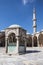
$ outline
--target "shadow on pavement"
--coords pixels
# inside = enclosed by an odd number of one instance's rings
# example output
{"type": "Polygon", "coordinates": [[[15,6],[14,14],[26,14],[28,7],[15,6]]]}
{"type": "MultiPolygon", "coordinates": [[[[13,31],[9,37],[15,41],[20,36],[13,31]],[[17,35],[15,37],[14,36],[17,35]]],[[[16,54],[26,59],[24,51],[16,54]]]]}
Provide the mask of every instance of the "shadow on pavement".
{"type": "Polygon", "coordinates": [[[38,53],[42,51],[33,50],[29,50],[25,52],[27,53],[25,54],[30,53],[38,53]]]}

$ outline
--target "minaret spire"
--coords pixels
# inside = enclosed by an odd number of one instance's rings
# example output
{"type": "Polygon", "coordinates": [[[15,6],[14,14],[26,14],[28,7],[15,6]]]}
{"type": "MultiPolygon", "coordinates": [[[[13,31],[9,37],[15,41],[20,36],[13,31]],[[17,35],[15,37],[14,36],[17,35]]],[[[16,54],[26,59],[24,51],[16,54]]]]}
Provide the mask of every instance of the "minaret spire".
{"type": "Polygon", "coordinates": [[[37,28],[36,21],[37,20],[36,17],[36,9],[34,7],[33,12],[33,34],[35,34],[37,30],[35,29],[37,28]]]}

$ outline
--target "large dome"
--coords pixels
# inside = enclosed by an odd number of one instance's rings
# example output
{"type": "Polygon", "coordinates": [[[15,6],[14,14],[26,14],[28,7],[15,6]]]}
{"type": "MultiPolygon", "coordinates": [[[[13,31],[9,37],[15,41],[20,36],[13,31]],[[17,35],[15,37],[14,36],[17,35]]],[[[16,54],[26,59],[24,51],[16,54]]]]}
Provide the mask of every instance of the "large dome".
{"type": "Polygon", "coordinates": [[[12,25],[10,25],[9,28],[11,28],[22,27],[20,25],[14,24],[12,25]]]}

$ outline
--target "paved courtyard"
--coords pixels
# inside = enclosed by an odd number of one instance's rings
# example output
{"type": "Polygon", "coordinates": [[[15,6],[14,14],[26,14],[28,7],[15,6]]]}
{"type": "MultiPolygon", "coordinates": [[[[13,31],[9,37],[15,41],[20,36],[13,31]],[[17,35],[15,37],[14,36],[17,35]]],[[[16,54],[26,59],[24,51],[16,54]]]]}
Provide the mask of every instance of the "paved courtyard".
{"type": "MultiPolygon", "coordinates": [[[[34,48],[27,48],[26,54],[18,55],[11,55],[11,56],[4,54],[0,53],[0,65],[43,65],[43,46],[42,48],[40,47],[34,47],[36,48],[32,47],[34,48]]],[[[0,49],[0,51],[1,51],[1,50],[0,49]]]]}

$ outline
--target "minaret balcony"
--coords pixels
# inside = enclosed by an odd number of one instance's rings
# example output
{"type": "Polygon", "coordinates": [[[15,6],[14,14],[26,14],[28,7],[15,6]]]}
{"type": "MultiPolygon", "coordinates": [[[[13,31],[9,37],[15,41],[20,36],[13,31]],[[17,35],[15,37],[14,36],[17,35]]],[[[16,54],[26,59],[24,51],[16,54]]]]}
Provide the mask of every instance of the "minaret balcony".
{"type": "Polygon", "coordinates": [[[36,28],[38,26],[33,26],[33,28],[36,28]]]}
{"type": "Polygon", "coordinates": [[[33,22],[37,20],[36,18],[32,20],[34,21],[33,22]]]}

